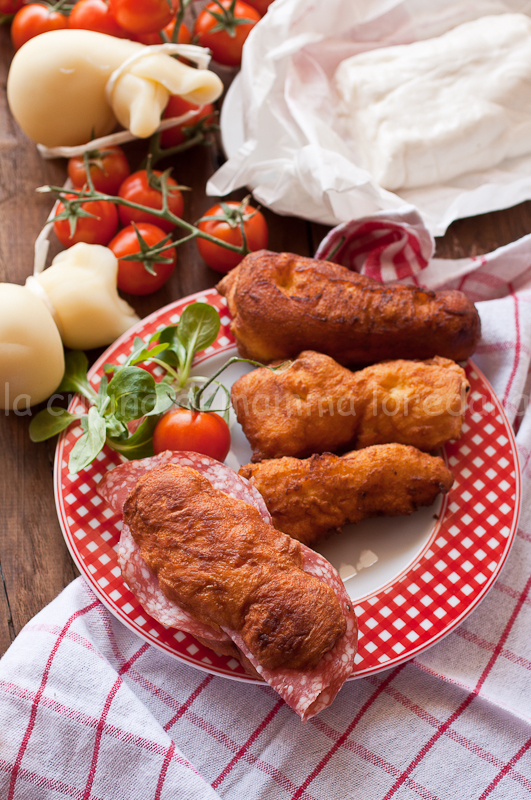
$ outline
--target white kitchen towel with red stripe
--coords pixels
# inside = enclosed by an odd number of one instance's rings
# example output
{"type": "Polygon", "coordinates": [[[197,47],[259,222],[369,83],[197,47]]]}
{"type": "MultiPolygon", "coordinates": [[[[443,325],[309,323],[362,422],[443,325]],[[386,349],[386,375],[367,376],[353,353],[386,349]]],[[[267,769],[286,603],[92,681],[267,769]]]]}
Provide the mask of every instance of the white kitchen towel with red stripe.
{"type": "MultiPolygon", "coordinates": [[[[440,286],[446,274],[479,304],[484,333],[475,358],[492,383],[515,427],[523,475],[523,512],[513,549],[491,593],[453,634],[424,654],[387,672],[346,684],[331,707],[304,725],[269,687],[243,684],[212,676],[177,662],[137,638],[103,607],[80,577],[25,627],[0,663],[0,798],[10,800],[209,800],[330,800],[523,800],[531,795],[531,412],[527,409],[530,390],[531,328],[531,237],[484,257],[453,262],[429,261],[430,246],[411,215],[402,230],[398,218],[378,221],[395,226],[388,235],[375,226],[383,275],[389,278],[397,264],[404,280],[404,259],[414,252],[409,279],[440,286]]],[[[365,226],[361,245],[351,238],[345,251],[360,264],[359,249],[368,252],[365,226]]],[[[379,267],[374,257],[370,269],[379,267]]]]}

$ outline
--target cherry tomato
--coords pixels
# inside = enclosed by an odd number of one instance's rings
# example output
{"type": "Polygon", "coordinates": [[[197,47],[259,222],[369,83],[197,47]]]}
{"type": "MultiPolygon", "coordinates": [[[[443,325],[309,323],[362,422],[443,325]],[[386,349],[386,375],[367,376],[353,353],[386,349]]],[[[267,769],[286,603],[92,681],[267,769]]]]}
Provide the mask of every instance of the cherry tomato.
{"type": "Polygon", "coordinates": [[[198,106],[186,100],[180,96],[174,95],[170,97],[162,118],[164,119],[181,116],[190,111],[198,109],[196,113],[183,123],[167,129],[161,132],[160,141],[162,147],[167,148],[175,146],[184,142],[187,138],[182,128],[192,127],[198,123],[201,119],[212,117],[212,121],[216,120],[214,118],[215,110],[213,105],[209,103],[202,106],[198,106]]]}
{"type": "MultiPolygon", "coordinates": [[[[118,274],[117,283],[119,289],[133,295],[145,295],[157,291],[168,279],[175,268],[176,260],[176,253],[175,248],[169,249],[162,254],[166,257],[172,258],[172,263],[153,263],[154,275],[148,272],[142,261],[126,261],[120,260],[125,256],[140,253],[140,246],[134,227],[130,225],[121,230],[108,245],[118,259],[118,274]]],[[[145,223],[138,223],[137,229],[147,245],[151,247],[161,241],[166,235],[159,227],[145,223]]]]}
{"type": "Polygon", "coordinates": [[[185,450],[207,455],[220,461],[224,461],[229,451],[231,440],[229,427],[222,417],[213,412],[198,412],[183,408],[176,408],[167,412],[156,424],[153,436],[153,447],[155,454],[168,450],[185,450]]]}
{"type": "Polygon", "coordinates": [[[267,11],[269,6],[272,4],[273,0],[244,0],[251,6],[263,17],[267,11]]]}
{"type": "Polygon", "coordinates": [[[0,0],[0,15],[13,15],[24,6],[26,0],[0,0]]]}
{"type": "Polygon", "coordinates": [[[223,6],[234,19],[248,19],[252,21],[235,25],[227,21],[227,29],[214,31],[212,30],[220,23],[214,14],[221,14],[221,8],[215,3],[209,3],[199,15],[196,21],[194,31],[200,45],[211,49],[213,59],[220,64],[231,66],[238,66],[241,62],[243,45],[251,29],[260,19],[260,15],[256,10],[246,3],[236,0],[233,11],[231,12],[232,0],[220,0],[223,6]],[[233,31],[233,35],[229,34],[229,30],[233,31]]]}
{"type": "Polygon", "coordinates": [[[176,12],[176,8],[167,0],[110,0],[111,11],[120,26],[131,33],[140,34],[158,32],[171,22],[176,12]]]}
{"type": "Polygon", "coordinates": [[[272,4],[273,0],[246,0],[246,2],[259,12],[259,14],[263,17],[266,13],[270,5],[272,4]]]}
{"type": "MultiPolygon", "coordinates": [[[[136,35],[136,40],[144,44],[149,45],[161,44],[163,41],[158,30],[156,33],[140,34],[136,35]]],[[[186,24],[182,23],[179,30],[177,41],[180,44],[189,44],[193,40],[189,29],[186,24]]],[[[165,26],[164,31],[170,41],[172,41],[173,33],[176,22],[175,17],[169,24],[165,26]]]]}
{"type": "MultiPolygon", "coordinates": [[[[250,205],[243,205],[236,201],[231,201],[224,204],[236,212],[241,211],[244,216],[253,215],[248,219],[244,219],[244,229],[249,250],[254,251],[266,248],[268,239],[268,230],[266,221],[262,214],[250,205]]],[[[209,267],[221,273],[226,273],[239,264],[243,257],[241,254],[226,249],[199,237],[196,240],[200,254],[209,267]]],[[[197,224],[200,230],[231,244],[241,246],[242,242],[241,228],[237,221],[237,212],[231,221],[215,220],[203,220],[197,224]]],[[[221,216],[225,213],[221,205],[215,205],[206,212],[205,217],[221,216]]]]}
{"type": "MultiPolygon", "coordinates": [[[[117,194],[124,199],[158,210],[162,209],[162,193],[158,190],[149,185],[147,170],[140,170],[130,175],[122,184],[117,194]]],[[[146,212],[123,206],[119,206],[119,214],[123,225],[127,225],[133,222],[145,222],[156,225],[166,232],[173,230],[175,226],[172,222],[157,217],[146,212]]],[[[170,211],[178,217],[182,216],[184,205],[182,195],[178,188],[175,180],[168,178],[168,184],[171,188],[168,197],[168,206],[170,211]]],[[[153,170],[155,176],[161,176],[161,171],[153,170]]]]}
{"type": "MultiPolygon", "coordinates": [[[[86,201],[81,204],[81,209],[95,216],[93,217],[78,217],[75,231],[73,236],[70,235],[70,227],[68,219],[57,220],[53,224],[55,234],[64,247],[69,247],[80,242],[91,244],[107,245],[115,234],[118,226],[118,213],[114,204],[106,201],[86,201]]],[[[56,212],[56,216],[65,210],[64,204],[60,202],[56,212]]],[[[67,199],[74,199],[75,195],[67,195],[67,199]]]]}
{"type": "Polygon", "coordinates": [[[74,6],[68,19],[68,27],[74,29],[84,29],[102,33],[120,38],[128,38],[129,34],[119,25],[113,16],[106,0],[78,0],[74,6]]]}
{"type": "MultiPolygon", "coordinates": [[[[103,148],[98,151],[89,152],[90,173],[95,189],[103,193],[115,195],[125,179],[131,172],[125,155],[122,149],[116,145],[112,147],[103,148]]],[[[87,180],[83,156],[76,156],[69,159],[68,166],[68,174],[74,186],[79,189],[86,184],[87,180]]]]}
{"type": "Polygon", "coordinates": [[[36,36],[49,31],[68,28],[68,17],[57,11],[51,11],[49,7],[38,3],[32,3],[29,5],[25,5],[16,13],[11,26],[11,37],[13,45],[16,50],[20,49],[25,43],[36,36]]]}

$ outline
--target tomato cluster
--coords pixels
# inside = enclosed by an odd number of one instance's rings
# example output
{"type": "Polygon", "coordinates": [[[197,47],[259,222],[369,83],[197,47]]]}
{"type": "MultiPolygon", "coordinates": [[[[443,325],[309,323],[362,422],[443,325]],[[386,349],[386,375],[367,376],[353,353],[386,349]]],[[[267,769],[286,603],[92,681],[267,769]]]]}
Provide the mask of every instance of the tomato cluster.
{"type": "MultiPolygon", "coordinates": [[[[13,46],[18,49],[31,38],[49,31],[68,28],[89,30],[121,38],[127,38],[149,45],[162,43],[161,31],[172,42],[180,0],[77,0],[68,16],[63,10],[61,3],[31,2],[26,5],[26,0],[0,0],[0,14],[14,15],[11,31],[13,46]]],[[[214,60],[223,65],[236,66],[241,63],[243,45],[251,30],[265,13],[272,0],[211,0],[199,14],[195,23],[193,34],[198,44],[211,49],[214,60]]],[[[192,42],[192,35],[186,24],[180,24],[176,41],[183,44],[192,42]]]]}
{"type": "MultiPolygon", "coordinates": [[[[69,14],[64,13],[60,4],[51,5],[47,3],[33,2],[26,5],[24,0],[0,0],[0,14],[15,14],[11,30],[12,42],[17,50],[28,40],[40,34],[53,30],[70,28],[89,30],[121,38],[127,38],[146,44],[157,44],[163,42],[159,34],[162,29],[171,41],[175,25],[178,0],[171,5],[167,0],[104,0],[77,0],[69,14]]],[[[182,24],[179,30],[177,41],[182,44],[191,42],[191,34],[186,25],[182,24]]]]}
{"type": "MultiPolygon", "coordinates": [[[[66,248],[80,242],[108,246],[118,258],[118,287],[127,293],[141,295],[156,291],[163,285],[172,273],[176,263],[175,247],[162,252],[156,259],[146,259],[146,267],[141,257],[138,261],[122,260],[126,256],[137,254],[141,255],[142,241],[147,249],[159,243],[176,227],[171,222],[144,211],[102,200],[87,200],[80,204],[68,205],[75,195],[67,195],[65,201],[58,204],[54,226],[55,235],[66,248]],[[125,227],[117,233],[119,222],[125,227]]],[[[120,147],[115,146],[88,153],[88,166],[91,181],[96,191],[120,197],[126,200],[160,211],[163,206],[162,191],[156,180],[162,176],[159,171],[153,170],[150,175],[145,169],[131,174],[126,157],[120,147]]],[[[87,186],[87,172],[83,156],[70,158],[68,165],[68,174],[75,188],[80,189],[87,186]]],[[[184,204],[182,195],[175,180],[167,176],[168,196],[168,208],[175,216],[182,217],[184,204]]]]}

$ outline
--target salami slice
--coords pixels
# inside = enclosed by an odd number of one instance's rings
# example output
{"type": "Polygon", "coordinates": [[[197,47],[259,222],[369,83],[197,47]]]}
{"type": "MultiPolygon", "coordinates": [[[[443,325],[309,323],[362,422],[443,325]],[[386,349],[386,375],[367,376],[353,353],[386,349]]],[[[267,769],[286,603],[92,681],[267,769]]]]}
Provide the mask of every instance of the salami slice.
{"type": "Polygon", "coordinates": [[[262,496],[255,487],[231,468],[208,456],[189,451],[171,451],[167,450],[153,457],[131,461],[118,466],[106,473],[97,487],[97,492],[115,512],[121,514],[125,501],[141,476],[155,467],[168,463],[172,463],[193,468],[205,476],[215,488],[234,498],[239,499],[257,508],[265,522],[271,523],[271,517],[262,496]]]}
{"type": "Polygon", "coordinates": [[[347,629],[344,635],[311,671],[303,672],[297,670],[278,668],[270,671],[261,666],[242,640],[237,632],[226,630],[231,638],[261,676],[305,722],[330,705],[345,681],[351,676],[354,670],[358,635],[356,618],[352,603],[337,572],[325,558],[304,545],[301,545],[304,557],[303,570],[329,585],[333,589],[343,610],[347,624],[347,629]]]}

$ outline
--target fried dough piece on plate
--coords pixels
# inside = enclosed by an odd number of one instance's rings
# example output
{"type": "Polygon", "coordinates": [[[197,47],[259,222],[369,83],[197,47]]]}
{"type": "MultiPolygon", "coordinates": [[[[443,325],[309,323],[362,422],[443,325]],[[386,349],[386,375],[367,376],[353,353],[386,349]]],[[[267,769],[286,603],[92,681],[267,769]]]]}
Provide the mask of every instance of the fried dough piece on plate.
{"type": "MultiPolygon", "coordinates": [[[[143,594],[147,580],[162,598],[153,598],[155,607],[164,609],[168,602],[178,616],[187,615],[185,631],[192,627],[195,636],[218,653],[233,654],[234,650],[246,669],[266,681],[304,721],[328,706],[354,669],[358,629],[354,609],[339,575],[323,557],[269,525],[269,514],[258,492],[229,467],[187,452],[184,459],[196,464],[198,469],[171,463],[149,469],[160,462],[160,456],[138,462],[138,471],[134,461],[116,468],[121,473],[102,492],[119,507],[123,487],[144,471],[125,501],[120,550],[130,549],[134,559],[140,558],[143,566],[128,572],[131,555],[123,551],[119,562],[133,592],[143,594]],[[200,471],[204,469],[224,490],[217,488],[200,471]],[[238,499],[247,485],[250,503],[238,499]]],[[[165,453],[166,462],[179,454],[165,453]]]]}
{"type": "Polygon", "coordinates": [[[327,356],[311,351],[304,351],[289,365],[276,371],[263,367],[245,374],[232,385],[231,399],[239,422],[253,449],[252,461],[289,456],[303,458],[314,453],[336,452],[394,442],[413,446],[425,451],[435,451],[447,441],[460,436],[469,384],[463,369],[450,360],[437,357],[423,362],[400,360],[380,363],[353,373],[327,356]]]}
{"type": "Polygon", "coordinates": [[[480,318],[474,305],[462,292],[445,290],[435,292],[401,284],[384,285],[334,263],[306,258],[288,253],[274,253],[264,250],[249,254],[216,287],[227,299],[232,318],[231,328],[242,356],[266,363],[294,357],[303,350],[316,350],[329,355],[341,364],[362,366],[386,359],[425,359],[438,355],[458,361],[465,360],[473,353],[480,336],[480,318]]]}
{"type": "Polygon", "coordinates": [[[431,505],[439,493],[448,493],[453,483],[453,476],[441,458],[431,456],[412,447],[396,444],[379,445],[348,453],[341,457],[328,453],[313,456],[305,460],[286,457],[243,466],[238,472],[256,487],[264,499],[276,528],[309,546],[330,535],[349,523],[358,523],[365,519],[378,516],[403,516],[411,514],[419,507],[431,505]]]}
{"type": "Polygon", "coordinates": [[[128,525],[146,563],[156,575],[164,594],[202,622],[218,630],[228,629],[238,632],[246,646],[263,667],[270,669],[282,666],[294,669],[312,669],[346,631],[346,624],[339,602],[329,587],[302,570],[303,556],[297,543],[264,522],[256,508],[214,489],[207,479],[191,468],[170,464],[152,470],[140,479],[124,505],[124,523],[128,525]]]}

